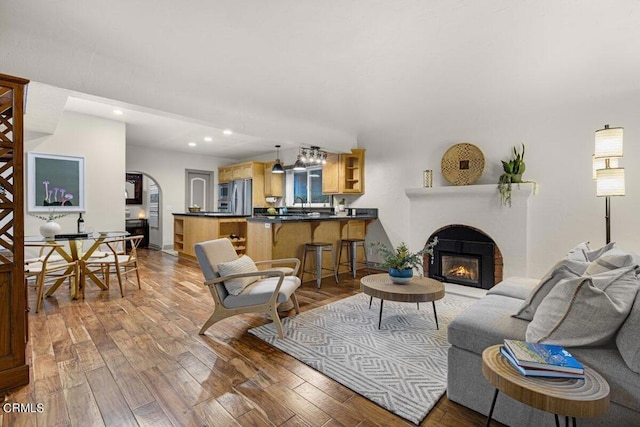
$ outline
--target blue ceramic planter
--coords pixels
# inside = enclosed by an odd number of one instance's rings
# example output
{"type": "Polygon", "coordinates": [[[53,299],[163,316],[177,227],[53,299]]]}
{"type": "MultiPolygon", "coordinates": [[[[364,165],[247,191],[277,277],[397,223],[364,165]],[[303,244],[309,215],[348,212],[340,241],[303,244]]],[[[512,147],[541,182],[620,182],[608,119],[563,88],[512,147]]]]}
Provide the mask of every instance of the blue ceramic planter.
{"type": "Polygon", "coordinates": [[[401,269],[389,268],[389,275],[392,282],[396,284],[403,284],[409,282],[413,276],[413,269],[401,269]]]}

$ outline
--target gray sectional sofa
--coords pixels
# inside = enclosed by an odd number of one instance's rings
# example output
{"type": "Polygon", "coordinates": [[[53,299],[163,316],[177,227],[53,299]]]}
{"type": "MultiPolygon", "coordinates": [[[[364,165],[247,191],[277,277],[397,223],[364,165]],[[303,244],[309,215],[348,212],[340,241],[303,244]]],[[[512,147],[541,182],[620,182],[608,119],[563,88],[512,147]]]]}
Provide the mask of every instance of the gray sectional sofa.
{"type": "MultiPolygon", "coordinates": [[[[511,317],[517,312],[539,281],[535,279],[513,277],[505,280],[488,291],[487,295],[459,315],[448,327],[448,339],[451,346],[448,352],[448,399],[486,415],[489,410],[494,389],[482,375],[481,362],[482,351],[489,346],[502,343],[505,338],[524,340],[529,321],[511,317]]],[[[638,293],[630,313],[617,333],[616,337],[605,344],[595,346],[571,347],[570,352],[585,364],[593,368],[607,380],[610,386],[610,409],[603,417],[578,419],[579,426],[640,426],[640,356],[640,293],[638,293]]],[[[553,415],[528,407],[500,393],[492,418],[508,426],[539,427],[555,425],[553,415]]]]}

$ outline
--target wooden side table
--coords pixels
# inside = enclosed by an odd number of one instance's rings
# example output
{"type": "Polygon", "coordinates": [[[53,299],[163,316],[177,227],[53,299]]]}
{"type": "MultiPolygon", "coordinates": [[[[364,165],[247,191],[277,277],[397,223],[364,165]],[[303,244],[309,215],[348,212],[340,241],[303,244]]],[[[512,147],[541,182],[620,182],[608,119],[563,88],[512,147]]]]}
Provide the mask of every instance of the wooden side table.
{"type": "Polygon", "coordinates": [[[559,427],[558,415],[565,416],[565,424],[567,425],[570,416],[575,427],[577,417],[584,418],[600,416],[608,411],[610,389],[606,380],[594,370],[586,366],[584,370],[585,376],[584,380],[553,378],[526,377],[519,373],[500,353],[500,345],[495,345],[484,349],[482,356],[482,371],[485,378],[496,388],[487,420],[487,427],[489,426],[499,391],[516,400],[534,408],[554,414],[557,427],[559,427]]]}
{"type": "Polygon", "coordinates": [[[435,304],[435,301],[443,298],[445,294],[444,284],[436,280],[428,278],[414,276],[411,281],[405,284],[394,284],[387,273],[381,274],[375,274],[362,277],[360,282],[362,292],[371,297],[370,304],[373,297],[379,298],[381,301],[380,305],[379,322],[378,329],[380,329],[383,306],[384,300],[415,303],[426,302],[432,301],[435,321],[437,329],[439,329],[435,304]]]}

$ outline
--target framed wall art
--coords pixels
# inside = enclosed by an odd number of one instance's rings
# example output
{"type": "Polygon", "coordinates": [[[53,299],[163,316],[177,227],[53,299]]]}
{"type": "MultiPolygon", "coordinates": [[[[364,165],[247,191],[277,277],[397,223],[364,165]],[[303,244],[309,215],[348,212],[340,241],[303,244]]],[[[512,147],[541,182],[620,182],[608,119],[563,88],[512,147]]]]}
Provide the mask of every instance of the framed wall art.
{"type": "Polygon", "coordinates": [[[28,173],[27,179],[28,189],[28,212],[85,212],[85,157],[48,154],[29,152],[27,161],[28,173]]]}
{"type": "Polygon", "coordinates": [[[143,175],[138,173],[126,173],[126,205],[142,205],[143,191],[142,192],[143,184],[143,175]]]}

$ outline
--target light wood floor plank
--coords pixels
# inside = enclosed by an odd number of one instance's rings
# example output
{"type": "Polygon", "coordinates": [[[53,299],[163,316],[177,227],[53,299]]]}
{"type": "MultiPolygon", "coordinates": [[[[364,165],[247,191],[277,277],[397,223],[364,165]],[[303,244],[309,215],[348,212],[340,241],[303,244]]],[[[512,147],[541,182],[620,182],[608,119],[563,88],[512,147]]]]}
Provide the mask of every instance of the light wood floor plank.
{"type": "Polygon", "coordinates": [[[105,425],[117,427],[130,426],[137,426],[137,423],[121,392],[107,367],[106,366],[86,372],[87,379],[97,403],[105,425]]]}
{"type": "Polygon", "coordinates": [[[71,425],[79,426],[82,425],[99,427],[105,425],[103,421],[98,407],[91,390],[90,385],[86,382],[70,388],[64,389],[64,396],[70,419],[71,425]]]}
{"type": "Polygon", "coordinates": [[[174,427],[169,419],[160,406],[157,401],[154,401],[136,409],[133,411],[138,423],[141,427],[174,427]]]}
{"type": "Polygon", "coordinates": [[[204,424],[204,425],[212,427],[222,427],[241,426],[225,409],[219,402],[212,398],[195,405],[194,409],[204,424]]]}
{"type": "Polygon", "coordinates": [[[194,415],[193,410],[175,391],[157,368],[154,367],[140,373],[146,385],[154,395],[157,401],[171,422],[176,426],[185,426],[190,424],[194,415]]]}
{"type": "Polygon", "coordinates": [[[253,381],[250,380],[236,386],[235,389],[250,401],[254,407],[264,414],[265,414],[269,421],[277,425],[281,425],[296,414],[294,412],[285,406],[278,399],[267,393],[253,381]]]}
{"type": "Polygon", "coordinates": [[[295,388],[295,392],[321,409],[326,413],[330,415],[332,419],[342,425],[356,425],[363,421],[365,417],[362,414],[362,412],[344,404],[321,390],[310,383],[306,382],[295,388]]]}
{"type": "Polygon", "coordinates": [[[316,427],[320,427],[333,418],[309,400],[305,399],[304,397],[282,384],[276,383],[266,388],[267,392],[278,400],[285,403],[287,407],[297,414],[295,415],[309,425],[316,427]]]}
{"type": "Polygon", "coordinates": [[[68,415],[65,398],[62,391],[57,392],[42,396],[37,398],[36,403],[43,403],[44,411],[36,413],[37,423],[38,426],[67,426],[72,425],[68,415]]]}

